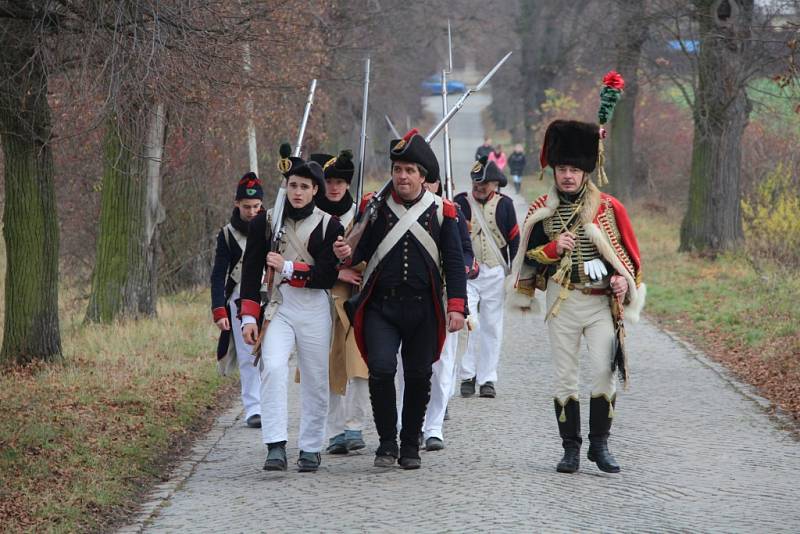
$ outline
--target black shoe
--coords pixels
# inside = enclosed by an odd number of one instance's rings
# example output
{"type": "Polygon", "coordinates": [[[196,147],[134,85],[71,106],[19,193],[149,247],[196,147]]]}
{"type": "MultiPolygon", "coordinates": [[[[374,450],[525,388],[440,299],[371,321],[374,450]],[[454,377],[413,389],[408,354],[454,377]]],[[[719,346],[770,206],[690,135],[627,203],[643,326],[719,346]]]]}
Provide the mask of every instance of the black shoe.
{"type": "Polygon", "coordinates": [[[418,469],[421,465],[421,461],[419,453],[419,449],[415,444],[411,445],[401,444],[399,455],[398,463],[402,469],[418,469]]]}
{"type": "Polygon", "coordinates": [[[268,454],[263,469],[267,471],[287,471],[287,463],[285,446],[286,442],[282,441],[280,442],[272,443],[268,444],[268,454]]]}
{"type": "Polygon", "coordinates": [[[564,449],[564,454],[557,466],[557,472],[564,473],[574,473],[578,471],[580,462],[580,446],[576,447],[569,447],[564,449]]]}
{"type": "Polygon", "coordinates": [[[376,455],[373,463],[374,467],[387,468],[393,467],[397,460],[395,456],[387,455],[376,455]]]}
{"type": "Polygon", "coordinates": [[[393,467],[398,458],[398,447],[396,442],[390,441],[381,443],[376,451],[376,455],[374,461],[374,466],[384,468],[393,467]]]}
{"type": "Polygon", "coordinates": [[[496,393],[493,382],[489,381],[480,386],[480,391],[479,396],[483,398],[496,398],[496,393]]]}
{"type": "Polygon", "coordinates": [[[620,467],[611,453],[608,448],[608,439],[610,432],[610,428],[613,420],[615,403],[615,396],[610,401],[604,396],[590,398],[590,429],[589,436],[590,444],[587,457],[590,461],[595,462],[597,466],[601,471],[609,473],[616,473],[620,472],[620,467]]]}
{"type": "Polygon", "coordinates": [[[473,378],[466,380],[462,380],[460,389],[460,393],[462,397],[470,397],[475,394],[475,390],[476,380],[474,376],[473,378]]]}
{"type": "Polygon", "coordinates": [[[321,457],[320,453],[316,453],[300,451],[297,463],[299,472],[317,472],[321,462],[321,457]]]}
{"type": "Polygon", "coordinates": [[[405,470],[419,469],[421,466],[421,459],[419,458],[400,457],[398,460],[400,467],[405,470]]]}
{"type": "Polygon", "coordinates": [[[345,441],[346,447],[348,451],[352,451],[364,449],[367,445],[363,439],[362,431],[359,430],[355,431],[345,430],[345,441]]]}
{"type": "Polygon", "coordinates": [[[335,436],[329,440],[329,445],[325,451],[329,454],[336,454],[340,455],[348,453],[347,443],[345,439],[345,435],[346,434],[342,433],[335,436]]]}
{"type": "Polygon", "coordinates": [[[429,437],[425,443],[425,449],[428,451],[436,451],[444,449],[444,443],[442,439],[435,437],[429,437]]]}
{"type": "Polygon", "coordinates": [[[562,439],[562,445],[564,449],[564,454],[557,466],[557,471],[563,473],[573,473],[578,471],[580,462],[580,451],[582,440],[580,433],[580,406],[578,401],[573,398],[568,398],[566,403],[562,405],[557,398],[554,402],[555,411],[558,423],[559,432],[562,439]]]}
{"type": "Polygon", "coordinates": [[[261,417],[259,414],[254,414],[246,419],[246,423],[247,427],[252,428],[262,428],[261,417]]]}

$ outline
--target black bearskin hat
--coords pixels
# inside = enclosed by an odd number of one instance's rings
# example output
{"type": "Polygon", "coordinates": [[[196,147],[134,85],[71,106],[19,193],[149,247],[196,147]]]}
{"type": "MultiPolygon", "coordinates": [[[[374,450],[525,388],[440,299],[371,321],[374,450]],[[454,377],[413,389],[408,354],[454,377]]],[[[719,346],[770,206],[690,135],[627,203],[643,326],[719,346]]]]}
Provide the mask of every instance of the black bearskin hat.
{"type": "Polygon", "coordinates": [[[566,165],[577,167],[587,173],[593,172],[597,166],[600,135],[598,125],[594,124],[568,120],[555,120],[547,127],[540,157],[540,163],[543,169],[547,166],[566,165]]]}

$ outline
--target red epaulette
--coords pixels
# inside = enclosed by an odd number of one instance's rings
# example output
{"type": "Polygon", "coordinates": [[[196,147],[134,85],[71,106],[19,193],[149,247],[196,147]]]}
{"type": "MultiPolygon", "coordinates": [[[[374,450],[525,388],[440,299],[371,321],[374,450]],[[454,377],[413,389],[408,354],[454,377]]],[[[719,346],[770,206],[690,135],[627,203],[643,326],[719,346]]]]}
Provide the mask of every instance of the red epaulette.
{"type": "Polygon", "coordinates": [[[453,202],[447,199],[443,199],[443,215],[448,218],[455,219],[457,218],[457,211],[455,206],[453,202]]]}
{"type": "Polygon", "coordinates": [[[364,213],[368,202],[374,195],[376,193],[372,192],[370,192],[363,195],[359,208],[359,213],[364,213]]]}

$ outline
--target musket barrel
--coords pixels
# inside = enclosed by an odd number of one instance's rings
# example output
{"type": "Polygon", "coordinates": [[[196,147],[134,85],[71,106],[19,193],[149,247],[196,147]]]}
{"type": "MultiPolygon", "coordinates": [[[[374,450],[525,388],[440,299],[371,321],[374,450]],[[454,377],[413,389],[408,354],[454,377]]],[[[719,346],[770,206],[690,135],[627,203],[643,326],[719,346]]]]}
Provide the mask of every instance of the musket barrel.
{"type": "MultiPolygon", "coordinates": [[[[302,144],[311,108],[313,104],[317,80],[313,79],[311,83],[301,122],[297,140],[294,149],[293,155],[299,158],[302,151],[302,144]]],[[[279,235],[283,221],[283,216],[286,194],[285,186],[283,184],[285,180],[281,180],[281,185],[276,194],[275,202],[272,213],[272,232],[273,238],[279,235]]]]}
{"type": "Polygon", "coordinates": [[[360,199],[363,195],[365,162],[366,142],[367,117],[368,113],[369,90],[370,68],[370,59],[368,56],[365,61],[365,73],[362,110],[359,154],[358,173],[357,178],[358,180],[356,188],[356,199],[360,199]]]}
{"type": "MultiPolygon", "coordinates": [[[[444,153],[444,178],[442,182],[443,193],[446,199],[452,200],[453,195],[452,178],[452,166],[450,150],[450,142],[448,126],[445,123],[443,139],[444,153]]],[[[448,110],[447,99],[447,83],[446,70],[442,70],[442,89],[441,94],[442,98],[443,116],[447,114],[448,110]]]]}

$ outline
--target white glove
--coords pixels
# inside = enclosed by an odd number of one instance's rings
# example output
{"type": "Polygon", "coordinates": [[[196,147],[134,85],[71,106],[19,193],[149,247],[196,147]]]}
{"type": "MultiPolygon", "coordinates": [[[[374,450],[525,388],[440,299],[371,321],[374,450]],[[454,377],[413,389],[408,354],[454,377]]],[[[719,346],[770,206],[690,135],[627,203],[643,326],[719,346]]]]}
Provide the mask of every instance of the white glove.
{"type": "Polygon", "coordinates": [[[284,279],[291,280],[293,273],[293,262],[286,260],[284,263],[281,275],[284,279]]]}
{"type": "Polygon", "coordinates": [[[604,263],[601,259],[597,258],[584,263],[584,272],[588,277],[594,281],[599,281],[603,279],[608,273],[607,269],[604,263]]]}

